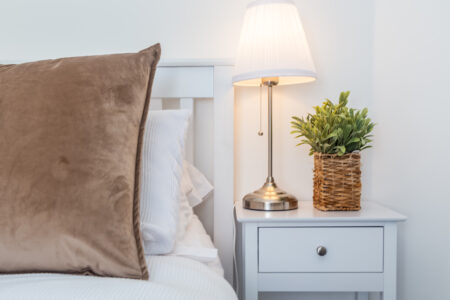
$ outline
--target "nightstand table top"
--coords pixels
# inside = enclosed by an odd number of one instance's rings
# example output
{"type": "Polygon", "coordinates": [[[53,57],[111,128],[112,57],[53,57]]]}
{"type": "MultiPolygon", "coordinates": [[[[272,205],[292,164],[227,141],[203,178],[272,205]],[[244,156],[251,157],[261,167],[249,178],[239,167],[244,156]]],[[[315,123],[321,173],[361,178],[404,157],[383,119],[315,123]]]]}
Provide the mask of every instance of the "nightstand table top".
{"type": "Polygon", "coordinates": [[[241,223],[244,222],[293,222],[297,221],[320,222],[325,222],[329,221],[338,222],[347,222],[351,221],[368,222],[392,222],[405,221],[406,217],[388,208],[374,202],[368,201],[363,201],[361,204],[361,211],[321,211],[314,208],[312,201],[299,201],[299,208],[294,210],[284,211],[274,211],[268,212],[244,209],[241,202],[238,201],[235,208],[237,221],[241,223]]]}

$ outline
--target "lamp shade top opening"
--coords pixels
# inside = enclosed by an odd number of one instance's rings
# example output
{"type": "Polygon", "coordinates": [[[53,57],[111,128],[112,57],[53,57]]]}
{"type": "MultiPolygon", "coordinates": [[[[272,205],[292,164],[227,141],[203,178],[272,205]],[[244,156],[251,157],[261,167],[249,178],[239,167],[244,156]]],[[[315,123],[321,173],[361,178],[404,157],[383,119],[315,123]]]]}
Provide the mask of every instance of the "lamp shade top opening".
{"type": "Polygon", "coordinates": [[[257,0],[248,5],[245,15],[239,43],[233,79],[234,85],[251,86],[259,86],[262,82],[262,78],[271,77],[279,77],[278,85],[305,83],[315,81],[316,73],[309,47],[297,9],[294,3],[288,0],[257,0]]]}

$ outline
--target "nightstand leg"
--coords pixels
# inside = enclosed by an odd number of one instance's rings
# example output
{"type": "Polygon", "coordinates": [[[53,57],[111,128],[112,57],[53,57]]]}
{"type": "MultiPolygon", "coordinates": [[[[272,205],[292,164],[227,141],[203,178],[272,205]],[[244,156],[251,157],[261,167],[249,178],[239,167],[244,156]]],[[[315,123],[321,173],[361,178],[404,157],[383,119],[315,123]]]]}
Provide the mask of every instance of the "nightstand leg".
{"type": "Polygon", "coordinates": [[[253,223],[244,224],[243,234],[243,238],[244,262],[244,280],[243,284],[244,300],[258,300],[258,285],[257,281],[258,269],[258,231],[257,224],[253,223]]]}
{"type": "Polygon", "coordinates": [[[369,293],[367,292],[357,292],[356,295],[356,300],[368,300],[369,298],[369,293]]]}
{"type": "Polygon", "coordinates": [[[396,288],[397,282],[396,278],[397,258],[397,223],[387,223],[384,228],[384,283],[383,300],[396,300],[396,288]]]}

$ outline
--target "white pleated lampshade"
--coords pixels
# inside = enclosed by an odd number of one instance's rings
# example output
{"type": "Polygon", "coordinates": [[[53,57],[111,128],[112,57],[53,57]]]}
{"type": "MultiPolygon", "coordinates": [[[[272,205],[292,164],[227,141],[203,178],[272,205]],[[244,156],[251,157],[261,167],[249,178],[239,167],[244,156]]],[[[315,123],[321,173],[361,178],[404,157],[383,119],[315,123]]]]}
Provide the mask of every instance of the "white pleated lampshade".
{"type": "Polygon", "coordinates": [[[315,68],[297,8],[291,0],[257,0],[248,5],[245,15],[236,60],[233,81],[234,85],[247,86],[260,86],[262,78],[273,77],[278,77],[279,85],[303,83],[315,80],[316,76],[315,68]]]}

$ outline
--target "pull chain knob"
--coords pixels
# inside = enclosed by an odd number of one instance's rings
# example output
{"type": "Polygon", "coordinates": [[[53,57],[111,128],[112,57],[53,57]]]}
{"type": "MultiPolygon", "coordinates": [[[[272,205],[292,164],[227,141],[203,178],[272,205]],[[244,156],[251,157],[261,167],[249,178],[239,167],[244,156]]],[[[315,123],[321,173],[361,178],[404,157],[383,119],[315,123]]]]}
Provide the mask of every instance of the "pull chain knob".
{"type": "Polygon", "coordinates": [[[260,136],[263,136],[262,125],[262,82],[259,87],[260,87],[259,90],[259,130],[257,134],[260,136]]]}
{"type": "Polygon", "coordinates": [[[316,250],[316,251],[319,256],[325,256],[327,254],[327,250],[326,247],[322,246],[318,246],[316,250]]]}

